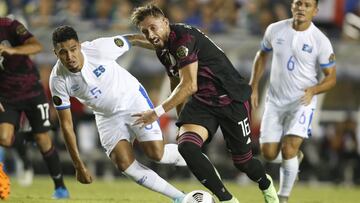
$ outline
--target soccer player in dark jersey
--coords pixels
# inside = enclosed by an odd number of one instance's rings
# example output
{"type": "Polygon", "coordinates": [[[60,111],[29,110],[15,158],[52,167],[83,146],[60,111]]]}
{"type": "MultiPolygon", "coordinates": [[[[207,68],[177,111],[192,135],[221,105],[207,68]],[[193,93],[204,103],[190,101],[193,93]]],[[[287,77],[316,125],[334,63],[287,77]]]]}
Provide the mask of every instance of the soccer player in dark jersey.
{"type": "Polygon", "coordinates": [[[0,85],[0,146],[9,147],[23,141],[21,138],[14,135],[18,127],[21,113],[24,112],[28,119],[32,128],[34,138],[48,168],[55,185],[55,191],[52,197],[57,199],[68,198],[69,194],[64,184],[61,168],[59,156],[48,133],[50,129],[49,112],[49,106],[42,85],[41,85],[38,71],[34,64],[28,56],[42,51],[42,46],[38,41],[21,23],[16,20],[1,17],[0,20],[0,85]]]}
{"type": "Polygon", "coordinates": [[[227,148],[231,152],[234,165],[241,171],[247,174],[250,179],[257,182],[264,195],[266,203],[278,203],[278,198],[270,176],[266,175],[264,168],[258,159],[253,159],[250,136],[250,108],[249,101],[252,90],[245,80],[235,69],[223,51],[201,31],[188,25],[180,24],[171,24],[160,9],[155,4],[136,8],[132,15],[132,21],[154,47],[158,58],[165,67],[171,82],[172,93],[162,104],[152,110],[134,114],[137,118],[133,125],[146,126],[171,109],[176,107],[179,117],[177,123],[179,129],[178,147],[180,152],[186,161],[190,169],[200,182],[219,198],[220,202],[233,203],[239,202],[225,187],[218,176],[212,164],[202,153],[201,149],[204,143],[210,142],[219,125],[223,133],[227,148]]]}

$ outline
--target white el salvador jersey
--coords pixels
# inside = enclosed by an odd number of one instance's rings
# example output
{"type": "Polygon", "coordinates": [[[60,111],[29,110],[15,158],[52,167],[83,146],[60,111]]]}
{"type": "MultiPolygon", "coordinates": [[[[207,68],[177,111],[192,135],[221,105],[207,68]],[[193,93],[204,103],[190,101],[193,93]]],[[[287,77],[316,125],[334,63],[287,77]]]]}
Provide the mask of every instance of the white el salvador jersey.
{"type": "MultiPolygon", "coordinates": [[[[290,104],[299,100],[304,94],[304,90],[309,87],[316,85],[318,82],[317,76],[318,72],[317,64],[320,64],[320,68],[329,68],[335,66],[335,56],[330,41],[312,22],[308,29],[304,31],[297,31],[292,28],[293,19],[288,19],[271,24],[267,29],[262,44],[262,50],[267,52],[273,50],[273,58],[271,66],[270,87],[269,87],[267,99],[271,102],[279,106],[290,104]]],[[[310,106],[316,106],[316,96],[314,96],[310,106]]]]}
{"type": "Polygon", "coordinates": [[[155,122],[143,128],[136,126],[130,126],[135,119],[130,114],[148,110],[152,108],[152,104],[146,92],[137,79],[119,65],[115,60],[130,48],[130,45],[122,35],[108,38],[100,38],[90,42],[85,42],[81,44],[81,50],[84,57],[84,65],[80,72],[72,73],[58,61],[54,67],[50,76],[50,87],[56,109],[59,110],[70,108],[70,96],[75,97],[81,102],[91,108],[94,112],[101,143],[108,157],[118,142],[124,139],[132,141],[136,138],[139,142],[154,140],[162,140],[162,135],[159,124],[155,122]]]}
{"type": "Polygon", "coordinates": [[[110,115],[119,111],[127,108],[127,105],[131,103],[134,93],[139,91],[140,84],[136,78],[118,64],[115,60],[125,52],[129,50],[130,45],[124,37],[120,36],[101,38],[88,42],[81,43],[81,51],[84,57],[84,65],[80,72],[72,73],[58,60],[54,67],[50,76],[50,87],[56,109],[60,110],[65,109],[70,107],[70,96],[75,97],[82,103],[88,106],[92,109],[95,115],[110,115]]]}

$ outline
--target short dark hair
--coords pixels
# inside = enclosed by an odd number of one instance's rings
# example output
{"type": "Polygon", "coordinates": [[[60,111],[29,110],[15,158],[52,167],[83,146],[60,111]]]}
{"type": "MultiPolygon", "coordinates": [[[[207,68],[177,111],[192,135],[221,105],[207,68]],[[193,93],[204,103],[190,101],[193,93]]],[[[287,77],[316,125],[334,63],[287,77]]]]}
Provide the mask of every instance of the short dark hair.
{"type": "Polygon", "coordinates": [[[72,26],[63,25],[58,27],[53,31],[52,38],[53,46],[55,47],[57,43],[65,42],[65,41],[73,39],[77,41],[79,41],[77,33],[74,28],[70,27],[72,26]]]}
{"type": "Polygon", "coordinates": [[[316,5],[318,5],[319,1],[320,0],[314,0],[316,1],[316,5]]]}
{"type": "Polygon", "coordinates": [[[138,26],[145,18],[149,16],[160,17],[160,16],[165,17],[165,16],[162,10],[157,6],[153,4],[149,4],[144,6],[135,8],[131,16],[131,22],[136,26],[138,26]]]}

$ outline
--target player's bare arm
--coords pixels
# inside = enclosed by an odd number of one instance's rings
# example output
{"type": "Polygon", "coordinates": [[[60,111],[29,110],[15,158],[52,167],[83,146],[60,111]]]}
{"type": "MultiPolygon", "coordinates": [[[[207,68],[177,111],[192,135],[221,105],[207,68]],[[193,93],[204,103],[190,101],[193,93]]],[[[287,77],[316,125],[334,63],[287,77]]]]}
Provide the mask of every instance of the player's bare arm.
{"type": "MultiPolygon", "coordinates": [[[[185,66],[179,70],[180,81],[171,94],[161,105],[165,112],[166,112],[174,108],[180,104],[186,101],[188,97],[195,93],[197,90],[197,79],[198,65],[198,61],[185,66]]],[[[155,110],[150,110],[144,112],[131,115],[135,117],[138,117],[132,125],[139,125],[139,124],[143,127],[156,121],[158,117],[155,110]]]]}
{"type": "Polygon", "coordinates": [[[153,45],[143,36],[145,35],[139,34],[125,34],[127,35],[123,35],[131,44],[131,45],[153,50],[155,49],[153,45]]]}
{"type": "Polygon", "coordinates": [[[27,39],[24,44],[19,46],[13,47],[2,45],[0,45],[0,55],[2,55],[4,53],[11,55],[30,55],[38,53],[41,51],[42,51],[43,47],[35,37],[30,37],[32,38],[27,39]]]}
{"type": "MultiPolygon", "coordinates": [[[[176,87],[177,87],[180,82],[180,79],[177,77],[169,77],[170,81],[170,85],[171,91],[172,93],[176,87]]],[[[186,102],[186,101],[176,106],[177,117],[178,116],[179,116],[181,111],[183,107],[186,102]]]]}
{"type": "Polygon", "coordinates": [[[252,88],[251,103],[251,104],[253,108],[257,108],[258,106],[259,99],[258,96],[258,88],[259,82],[263,75],[266,65],[266,63],[269,53],[268,53],[261,50],[259,51],[258,51],[255,57],[253,64],[252,72],[250,81],[249,83],[252,88]]]}
{"type": "Polygon", "coordinates": [[[305,92],[304,96],[301,99],[301,103],[304,105],[309,105],[313,96],[317,94],[323,93],[329,90],[335,86],[336,84],[336,69],[335,65],[334,67],[322,69],[325,76],[323,80],[317,85],[310,87],[304,90],[305,92]]]}
{"type": "Polygon", "coordinates": [[[5,110],[0,101],[0,112],[5,112],[5,110]]]}
{"type": "Polygon", "coordinates": [[[62,129],[65,142],[67,148],[71,158],[73,162],[74,167],[76,171],[76,176],[77,180],[81,183],[88,184],[92,182],[92,178],[90,174],[88,172],[84,164],[80,158],[80,157],[77,145],[75,133],[73,129],[73,125],[71,112],[70,109],[65,109],[63,110],[59,110],[57,111],[59,118],[61,129],[62,129]]]}

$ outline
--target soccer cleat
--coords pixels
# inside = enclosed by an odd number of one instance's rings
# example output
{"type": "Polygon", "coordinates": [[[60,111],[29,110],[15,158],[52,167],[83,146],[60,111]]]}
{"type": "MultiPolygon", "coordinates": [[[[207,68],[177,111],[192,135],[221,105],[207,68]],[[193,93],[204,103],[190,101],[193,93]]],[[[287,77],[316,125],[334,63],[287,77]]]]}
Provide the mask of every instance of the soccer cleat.
{"type": "Polygon", "coordinates": [[[234,197],[230,200],[224,201],[219,202],[221,203],[239,203],[238,199],[233,196],[234,197]]]}
{"type": "Polygon", "coordinates": [[[279,200],[279,203],[288,203],[288,197],[282,196],[278,196],[279,200]]]}
{"type": "Polygon", "coordinates": [[[273,181],[270,175],[266,174],[267,179],[271,182],[269,187],[268,188],[268,189],[262,191],[263,195],[264,195],[265,203],[279,203],[279,201],[277,193],[275,188],[273,184],[273,181]]]}
{"type": "Polygon", "coordinates": [[[69,193],[67,189],[63,187],[59,187],[57,188],[56,188],[54,193],[53,194],[52,198],[55,199],[68,199],[69,197],[69,193]]]}
{"type": "Polygon", "coordinates": [[[3,165],[4,164],[0,163],[0,198],[3,200],[7,199],[9,197],[10,193],[10,180],[6,173],[3,170],[3,165]]]}

